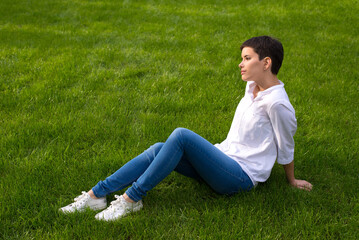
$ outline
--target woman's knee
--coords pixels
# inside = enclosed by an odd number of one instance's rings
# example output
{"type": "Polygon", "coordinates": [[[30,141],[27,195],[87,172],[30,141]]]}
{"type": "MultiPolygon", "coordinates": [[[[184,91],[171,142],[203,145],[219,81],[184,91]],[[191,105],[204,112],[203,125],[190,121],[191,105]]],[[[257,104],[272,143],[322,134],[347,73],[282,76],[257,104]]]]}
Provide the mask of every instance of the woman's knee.
{"type": "Polygon", "coordinates": [[[191,132],[191,131],[185,128],[176,128],[169,137],[168,140],[171,139],[173,140],[176,139],[176,141],[180,141],[178,142],[183,144],[185,143],[187,138],[190,135],[187,133],[191,132]]]}
{"type": "Polygon", "coordinates": [[[147,157],[143,158],[140,158],[144,161],[149,161],[151,163],[157,155],[163,146],[164,143],[159,142],[152,145],[141,154],[143,154],[147,157]]]}
{"type": "Polygon", "coordinates": [[[171,135],[179,136],[183,137],[181,136],[187,135],[185,134],[191,132],[191,131],[185,128],[178,127],[180,128],[177,128],[173,131],[171,135]]]}
{"type": "Polygon", "coordinates": [[[160,151],[164,144],[165,143],[159,142],[158,142],[154,144],[150,147],[151,151],[153,151],[155,155],[157,155],[159,151],[160,151]]]}

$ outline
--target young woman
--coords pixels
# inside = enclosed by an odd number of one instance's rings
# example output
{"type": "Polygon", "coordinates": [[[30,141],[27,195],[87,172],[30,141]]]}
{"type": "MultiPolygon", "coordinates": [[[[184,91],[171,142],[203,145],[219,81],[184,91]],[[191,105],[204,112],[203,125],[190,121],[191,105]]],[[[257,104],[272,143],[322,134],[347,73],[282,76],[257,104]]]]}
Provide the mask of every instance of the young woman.
{"type": "Polygon", "coordinates": [[[174,170],[186,176],[203,180],[217,193],[231,195],[241,191],[249,191],[260,182],[265,182],[269,177],[275,161],[283,165],[287,179],[292,186],[310,191],[313,187],[308,181],[296,179],[294,175],[294,142],[293,138],[297,127],[295,113],[282,83],[277,77],[284,55],[282,44],[277,40],[268,36],[250,38],[241,45],[242,55],[242,61],[239,65],[243,81],[247,82],[245,93],[236,110],[230,130],[227,137],[222,143],[213,145],[202,137],[187,129],[181,128],[174,130],[165,143],[156,143],[141,154],[127,163],[105,180],[99,182],[89,191],[75,198],[75,202],[60,209],[64,213],[81,211],[87,208],[98,210],[106,208],[107,204],[105,196],[131,185],[122,196],[115,195],[116,199],[108,208],[96,215],[96,219],[108,221],[120,218],[131,212],[138,211],[143,207],[142,200],[146,193],[153,188],[174,170]]]}

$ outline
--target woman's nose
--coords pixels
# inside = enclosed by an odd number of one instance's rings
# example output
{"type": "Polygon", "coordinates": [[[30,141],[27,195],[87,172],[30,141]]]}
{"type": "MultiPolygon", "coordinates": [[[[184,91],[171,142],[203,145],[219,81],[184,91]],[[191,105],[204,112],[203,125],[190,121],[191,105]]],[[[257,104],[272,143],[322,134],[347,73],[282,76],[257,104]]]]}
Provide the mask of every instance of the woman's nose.
{"type": "Polygon", "coordinates": [[[244,67],[243,66],[243,62],[242,62],[237,66],[240,68],[244,67]]]}

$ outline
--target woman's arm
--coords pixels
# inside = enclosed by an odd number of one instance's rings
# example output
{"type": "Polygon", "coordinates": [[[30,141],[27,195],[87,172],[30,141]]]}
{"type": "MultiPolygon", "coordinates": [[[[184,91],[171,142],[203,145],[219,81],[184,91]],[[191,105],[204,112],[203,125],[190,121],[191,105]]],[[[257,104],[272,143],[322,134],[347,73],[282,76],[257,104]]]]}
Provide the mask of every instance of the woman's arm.
{"type": "Polygon", "coordinates": [[[313,186],[312,185],[312,184],[304,180],[295,179],[294,172],[294,161],[291,162],[291,163],[284,165],[283,166],[286,176],[287,179],[290,184],[291,185],[300,189],[305,189],[303,190],[311,191],[313,186]]]}

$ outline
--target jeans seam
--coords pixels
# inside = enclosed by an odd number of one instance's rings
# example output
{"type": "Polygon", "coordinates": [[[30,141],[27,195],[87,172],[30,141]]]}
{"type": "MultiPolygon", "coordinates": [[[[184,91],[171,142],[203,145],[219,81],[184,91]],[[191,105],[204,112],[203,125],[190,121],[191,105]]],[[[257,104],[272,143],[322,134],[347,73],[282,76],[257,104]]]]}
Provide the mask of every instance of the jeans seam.
{"type": "MultiPolygon", "coordinates": [[[[177,149],[175,153],[174,154],[173,153],[171,157],[167,162],[166,160],[166,165],[162,168],[167,169],[168,165],[172,162],[173,157],[177,154],[179,150],[177,149]]],[[[156,183],[158,181],[158,177],[156,175],[156,183]]]]}
{"type": "Polygon", "coordinates": [[[149,163],[151,163],[151,159],[150,155],[146,150],[145,154],[146,152],[146,157],[149,163]]]}

